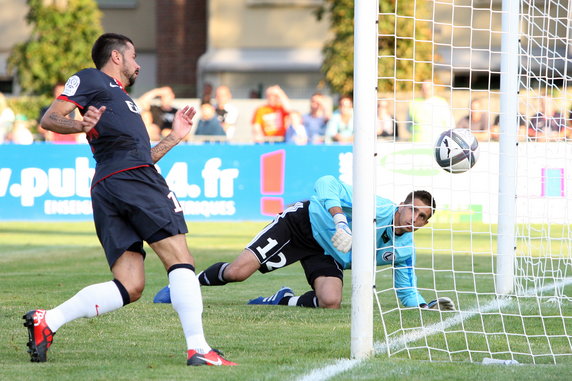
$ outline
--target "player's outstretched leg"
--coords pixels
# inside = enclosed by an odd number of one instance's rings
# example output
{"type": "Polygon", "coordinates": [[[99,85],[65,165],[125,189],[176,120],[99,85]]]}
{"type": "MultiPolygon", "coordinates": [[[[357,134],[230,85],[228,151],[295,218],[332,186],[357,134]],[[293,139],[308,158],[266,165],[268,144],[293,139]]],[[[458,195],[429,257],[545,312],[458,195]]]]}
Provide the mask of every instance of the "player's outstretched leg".
{"type": "MultiPolygon", "coordinates": [[[[197,276],[200,284],[206,286],[221,286],[227,284],[223,277],[224,269],[230,264],[225,262],[219,262],[210,266],[205,270],[199,273],[197,276]]],[[[171,303],[170,286],[166,286],[158,291],[153,300],[154,303],[171,303]]]]}
{"type": "Polygon", "coordinates": [[[190,366],[198,366],[202,365],[215,366],[234,366],[239,364],[232,362],[225,359],[220,351],[216,349],[211,349],[208,353],[204,354],[199,353],[194,350],[188,350],[187,365],[190,366]]]}
{"type": "Polygon", "coordinates": [[[223,275],[226,267],[230,264],[226,262],[219,262],[210,266],[206,269],[198,274],[197,276],[201,285],[204,286],[219,286],[226,285],[228,282],[225,280],[223,275]]]}
{"type": "Polygon", "coordinates": [[[47,352],[53,341],[53,337],[55,334],[48,326],[45,320],[45,310],[31,310],[22,317],[25,320],[24,325],[28,330],[29,339],[27,344],[31,359],[32,362],[47,362],[47,352]]]}
{"type": "Polygon", "coordinates": [[[47,350],[51,345],[56,331],[63,325],[69,322],[82,317],[87,318],[91,318],[117,309],[130,302],[129,295],[126,289],[118,280],[114,279],[113,281],[87,286],[71,298],[53,309],[47,310],[34,310],[30,311],[23,316],[24,324],[28,329],[29,339],[27,344],[32,362],[45,362],[47,359],[47,350]]]}
{"type": "Polygon", "coordinates": [[[247,304],[254,305],[278,305],[283,298],[288,297],[293,297],[294,293],[292,289],[288,287],[283,287],[277,291],[274,295],[267,297],[260,297],[253,299],[249,300],[247,304]]]}
{"type": "MultiPolygon", "coordinates": [[[[224,270],[230,264],[225,262],[219,262],[210,266],[205,270],[199,273],[197,276],[200,284],[204,286],[221,286],[227,284],[223,277],[224,270]]],[[[169,285],[165,287],[158,291],[153,300],[154,303],[171,303],[171,298],[169,285]]]]}

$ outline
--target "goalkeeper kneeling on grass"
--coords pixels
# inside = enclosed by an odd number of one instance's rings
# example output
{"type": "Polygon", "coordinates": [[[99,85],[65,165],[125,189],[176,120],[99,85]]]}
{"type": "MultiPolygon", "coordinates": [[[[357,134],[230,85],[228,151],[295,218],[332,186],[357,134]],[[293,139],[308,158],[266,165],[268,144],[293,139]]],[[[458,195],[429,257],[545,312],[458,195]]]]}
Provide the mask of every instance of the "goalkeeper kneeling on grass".
{"type": "MultiPolygon", "coordinates": [[[[267,273],[300,261],[312,290],[297,297],[289,287],[283,287],[271,296],[252,299],[247,304],[283,305],[307,307],[339,308],[342,300],[343,270],[351,267],[352,234],[351,230],[352,210],[352,187],[341,182],[332,176],[323,176],[314,183],[314,194],[309,201],[298,202],[287,208],[259,233],[232,263],[220,262],[212,265],[197,275],[202,286],[221,286],[231,282],[242,282],[257,271],[267,273]]],[[[395,205],[389,200],[380,197],[376,197],[376,230],[377,240],[376,265],[394,265],[394,287],[403,306],[447,310],[454,310],[454,304],[449,298],[443,297],[427,303],[417,290],[415,271],[415,251],[413,241],[413,232],[427,224],[436,207],[432,195],[426,191],[414,191],[409,194],[401,204],[395,205]]],[[[155,296],[155,302],[170,302],[169,290],[167,286],[155,296]]]]}

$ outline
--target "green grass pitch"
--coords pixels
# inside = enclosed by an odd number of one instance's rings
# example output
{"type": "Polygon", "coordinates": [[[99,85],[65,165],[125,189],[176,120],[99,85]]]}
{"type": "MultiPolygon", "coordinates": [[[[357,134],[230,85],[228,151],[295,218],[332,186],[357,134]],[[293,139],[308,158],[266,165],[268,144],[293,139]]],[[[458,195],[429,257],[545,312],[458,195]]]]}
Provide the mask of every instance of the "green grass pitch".
{"type": "MultiPolygon", "coordinates": [[[[21,316],[30,309],[54,307],[88,284],[110,280],[110,273],[91,223],[41,223],[1,222],[0,230],[0,380],[295,380],[350,356],[350,315],[351,273],[346,271],[343,307],[339,310],[328,310],[245,305],[247,299],[270,294],[283,285],[291,286],[298,294],[308,289],[301,267],[297,264],[268,275],[256,274],[246,282],[222,287],[203,287],[204,312],[203,318],[206,337],[211,345],[222,350],[229,359],[239,363],[239,367],[186,367],[185,343],[177,316],[170,306],[152,304],[153,295],[167,283],[166,274],[159,261],[149,248],[146,263],[146,290],[141,300],[118,311],[93,319],[79,319],[61,328],[56,335],[45,364],[30,363],[25,344],[28,337],[21,316]]],[[[471,363],[466,355],[460,354],[451,362],[437,350],[433,355],[434,359],[443,361],[429,362],[404,351],[391,358],[381,353],[335,376],[331,380],[427,380],[460,379],[466,380],[505,379],[516,380],[569,379],[572,369],[570,359],[554,365],[534,365],[502,366],[471,363]]],[[[190,223],[188,241],[200,271],[213,262],[232,260],[265,223],[256,222],[231,223],[190,223]]],[[[435,263],[421,251],[418,261],[424,267],[433,266],[443,271],[442,287],[471,288],[465,282],[475,282],[474,277],[457,276],[453,281],[447,270],[471,258],[460,253],[451,264],[451,256],[435,256],[435,263]]],[[[418,311],[407,311],[403,315],[405,326],[413,326],[420,315],[418,311]]],[[[376,341],[383,338],[381,320],[377,313],[374,320],[376,341]]],[[[390,291],[379,293],[388,309],[394,305],[390,291]]],[[[419,285],[432,280],[431,274],[420,271],[419,285]]],[[[427,340],[437,348],[444,339],[436,336],[427,340]]],[[[389,319],[391,313],[385,316],[385,323],[398,327],[397,322],[389,319]]],[[[482,266],[490,266],[490,259],[483,258],[482,266]]],[[[477,349],[480,344],[478,337],[472,337],[477,349]]],[[[489,321],[485,326],[493,326],[499,322],[489,321]]],[[[461,326],[452,326],[451,331],[459,331],[461,326]]],[[[463,303],[471,303],[469,295],[463,303]]]]}

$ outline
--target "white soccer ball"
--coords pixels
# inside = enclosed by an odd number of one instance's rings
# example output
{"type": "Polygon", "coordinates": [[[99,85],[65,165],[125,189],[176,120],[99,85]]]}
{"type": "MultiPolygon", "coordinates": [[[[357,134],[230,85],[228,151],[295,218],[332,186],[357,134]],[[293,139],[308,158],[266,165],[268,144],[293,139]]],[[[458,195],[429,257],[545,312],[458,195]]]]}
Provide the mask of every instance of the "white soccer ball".
{"type": "Polygon", "coordinates": [[[462,173],[473,167],[478,159],[479,155],[479,147],[478,142],[474,135],[467,129],[456,129],[448,130],[442,133],[437,140],[435,147],[435,157],[439,166],[451,173],[462,173]]]}

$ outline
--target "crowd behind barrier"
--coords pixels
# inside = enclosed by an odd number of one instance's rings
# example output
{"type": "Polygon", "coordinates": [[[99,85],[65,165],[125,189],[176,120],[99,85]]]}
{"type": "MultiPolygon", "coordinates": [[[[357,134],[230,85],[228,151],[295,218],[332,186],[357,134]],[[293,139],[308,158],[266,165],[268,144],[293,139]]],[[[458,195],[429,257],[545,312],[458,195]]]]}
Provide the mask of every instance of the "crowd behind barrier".
{"type": "MultiPolygon", "coordinates": [[[[151,141],[156,142],[169,133],[172,121],[177,110],[188,103],[198,109],[193,130],[183,142],[193,144],[215,143],[254,144],[283,142],[296,145],[317,144],[353,144],[353,107],[352,98],[348,96],[331,97],[317,92],[308,99],[291,99],[277,84],[267,88],[262,99],[233,99],[231,90],[226,86],[211,88],[199,99],[180,99],[169,86],[152,89],[135,99],[148,130],[151,141]]],[[[498,93],[470,91],[455,91],[451,94],[429,81],[424,81],[412,100],[408,94],[401,99],[393,94],[380,94],[378,101],[378,122],[376,132],[378,139],[421,142],[428,142],[441,132],[451,128],[469,128],[479,141],[498,141],[500,133],[500,121],[498,93]],[[453,100],[455,104],[451,106],[447,99],[453,100]]],[[[551,141],[572,139],[572,111],[567,99],[553,98],[545,95],[529,94],[526,103],[521,102],[517,124],[519,128],[518,137],[519,141],[551,141]]],[[[24,116],[15,114],[9,107],[5,96],[0,93],[0,143],[29,144],[36,142],[67,143],[86,143],[85,138],[82,134],[61,135],[42,129],[40,120],[47,107],[41,110],[37,120],[27,120],[24,116]]],[[[62,92],[65,84],[54,84],[53,95],[55,99],[62,92]]],[[[71,118],[81,118],[81,115],[70,115],[71,118]]]]}

